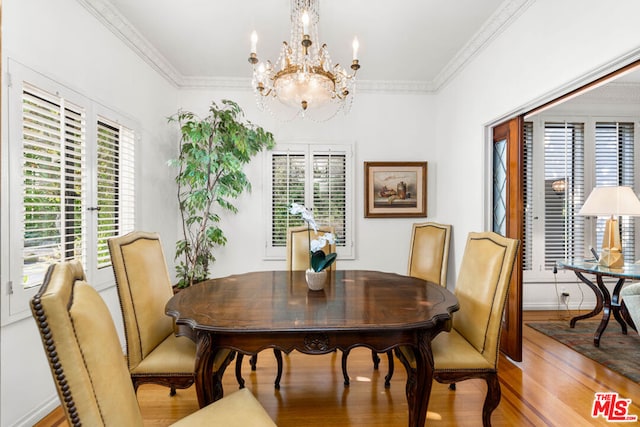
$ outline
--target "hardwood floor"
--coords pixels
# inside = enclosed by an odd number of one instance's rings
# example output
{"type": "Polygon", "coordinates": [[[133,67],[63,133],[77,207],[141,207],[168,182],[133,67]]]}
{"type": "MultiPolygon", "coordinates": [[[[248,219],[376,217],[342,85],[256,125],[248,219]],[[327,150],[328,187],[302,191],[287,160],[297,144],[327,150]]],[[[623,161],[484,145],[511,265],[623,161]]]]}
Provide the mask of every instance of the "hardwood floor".
{"type": "MultiPolygon", "coordinates": [[[[349,372],[352,379],[350,387],[344,388],[341,370],[341,353],[318,356],[305,355],[295,352],[284,358],[284,370],[280,390],[275,390],[273,386],[276,370],[275,360],[271,351],[262,352],[259,357],[257,372],[251,372],[247,361],[243,373],[247,384],[279,426],[407,426],[407,406],[404,392],[406,375],[401,364],[397,362],[390,389],[384,389],[384,377],[387,368],[385,356],[378,371],[373,371],[370,350],[357,347],[349,355],[349,372]]],[[[603,426],[612,424],[601,417],[593,420],[591,413],[595,392],[617,392],[623,398],[632,400],[628,413],[640,416],[640,384],[635,383],[572,351],[567,347],[533,330],[525,325],[523,329],[524,337],[523,362],[515,364],[502,356],[499,367],[502,390],[502,400],[492,417],[492,426],[603,426]]],[[[484,382],[477,380],[469,380],[457,384],[457,391],[449,391],[446,385],[434,383],[426,425],[443,427],[454,426],[481,426],[481,410],[485,392],[484,382]]],[[[139,388],[138,398],[146,426],[165,426],[198,409],[194,388],[179,390],[177,396],[169,397],[168,389],[152,385],[144,385],[139,388]]],[[[568,312],[525,312],[525,321],[552,319],[569,320],[568,312]]],[[[59,408],[36,426],[42,427],[68,426],[59,408]]],[[[232,366],[225,375],[224,385],[227,393],[237,389],[232,366]]],[[[616,327],[614,320],[608,327],[616,327]]]]}

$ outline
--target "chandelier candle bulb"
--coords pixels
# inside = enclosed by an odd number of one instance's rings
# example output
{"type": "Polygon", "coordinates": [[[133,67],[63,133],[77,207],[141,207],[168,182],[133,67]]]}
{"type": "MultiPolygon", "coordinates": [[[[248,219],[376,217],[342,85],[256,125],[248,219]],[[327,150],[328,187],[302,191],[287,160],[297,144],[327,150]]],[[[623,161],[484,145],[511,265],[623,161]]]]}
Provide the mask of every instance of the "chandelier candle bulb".
{"type": "Polygon", "coordinates": [[[251,53],[257,55],[257,45],[258,37],[256,31],[253,31],[251,34],[251,53]]]}
{"type": "Polygon", "coordinates": [[[353,50],[353,60],[356,61],[358,60],[358,56],[359,42],[357,38],[358,37],[355,37],[352,44],[353,50]]]}
{"type": "Polygon", "coordinates": [[[309,15],[307,11],[305,11],[302,16],[303,31],[303,35],[308,35],[309,33],[309,15]]]}

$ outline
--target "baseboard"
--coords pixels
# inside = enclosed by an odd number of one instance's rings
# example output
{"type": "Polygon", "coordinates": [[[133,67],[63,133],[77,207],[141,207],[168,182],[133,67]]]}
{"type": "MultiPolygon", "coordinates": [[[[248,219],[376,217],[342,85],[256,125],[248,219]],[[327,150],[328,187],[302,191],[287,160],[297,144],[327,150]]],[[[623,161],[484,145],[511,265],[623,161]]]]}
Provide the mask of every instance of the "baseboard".
{"type": "Polygon", "coordinates": [[[59,406],[60,406],[60,401],[57,394],[53,396],[40,406],[29,412],[10,427],[32,427],[40,421],[59,406]]]}
{"type": "Polygon", "coordinates": [[[523,310],[536,311],[568,311],[572,312],[577,311],[591,310],[593,308],[595,303],[591,302],[576,302],[574,303],[570,302],[566,306],[562,304],[542,302],[540,303],[529,303],[523,304],[523,310]]]}

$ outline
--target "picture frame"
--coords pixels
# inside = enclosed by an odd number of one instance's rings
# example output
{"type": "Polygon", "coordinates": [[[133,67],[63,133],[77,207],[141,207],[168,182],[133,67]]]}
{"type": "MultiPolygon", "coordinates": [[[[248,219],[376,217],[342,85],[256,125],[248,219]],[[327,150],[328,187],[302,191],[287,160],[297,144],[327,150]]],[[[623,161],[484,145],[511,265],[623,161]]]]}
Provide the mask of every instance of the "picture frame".
{"type": "Polygon", "coordinates": [[[364,166],[365,218],[402,218],[427,217],[427,162],[365,162],[364,166]]]}

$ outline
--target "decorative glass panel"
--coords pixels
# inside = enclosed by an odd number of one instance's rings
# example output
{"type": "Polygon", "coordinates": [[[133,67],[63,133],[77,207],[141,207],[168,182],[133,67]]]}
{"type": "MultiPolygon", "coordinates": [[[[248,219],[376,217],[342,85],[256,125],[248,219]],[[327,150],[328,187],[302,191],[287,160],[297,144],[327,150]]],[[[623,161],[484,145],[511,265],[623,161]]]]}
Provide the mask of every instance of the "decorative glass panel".
{"type": "Polygon", "coordinates": [[[494,143],[493,156],[493,231],[501,235],[506,235],[506,202],[507,194],[506,190],[507,178],[507,140],[502,140],[494,143]]]}

